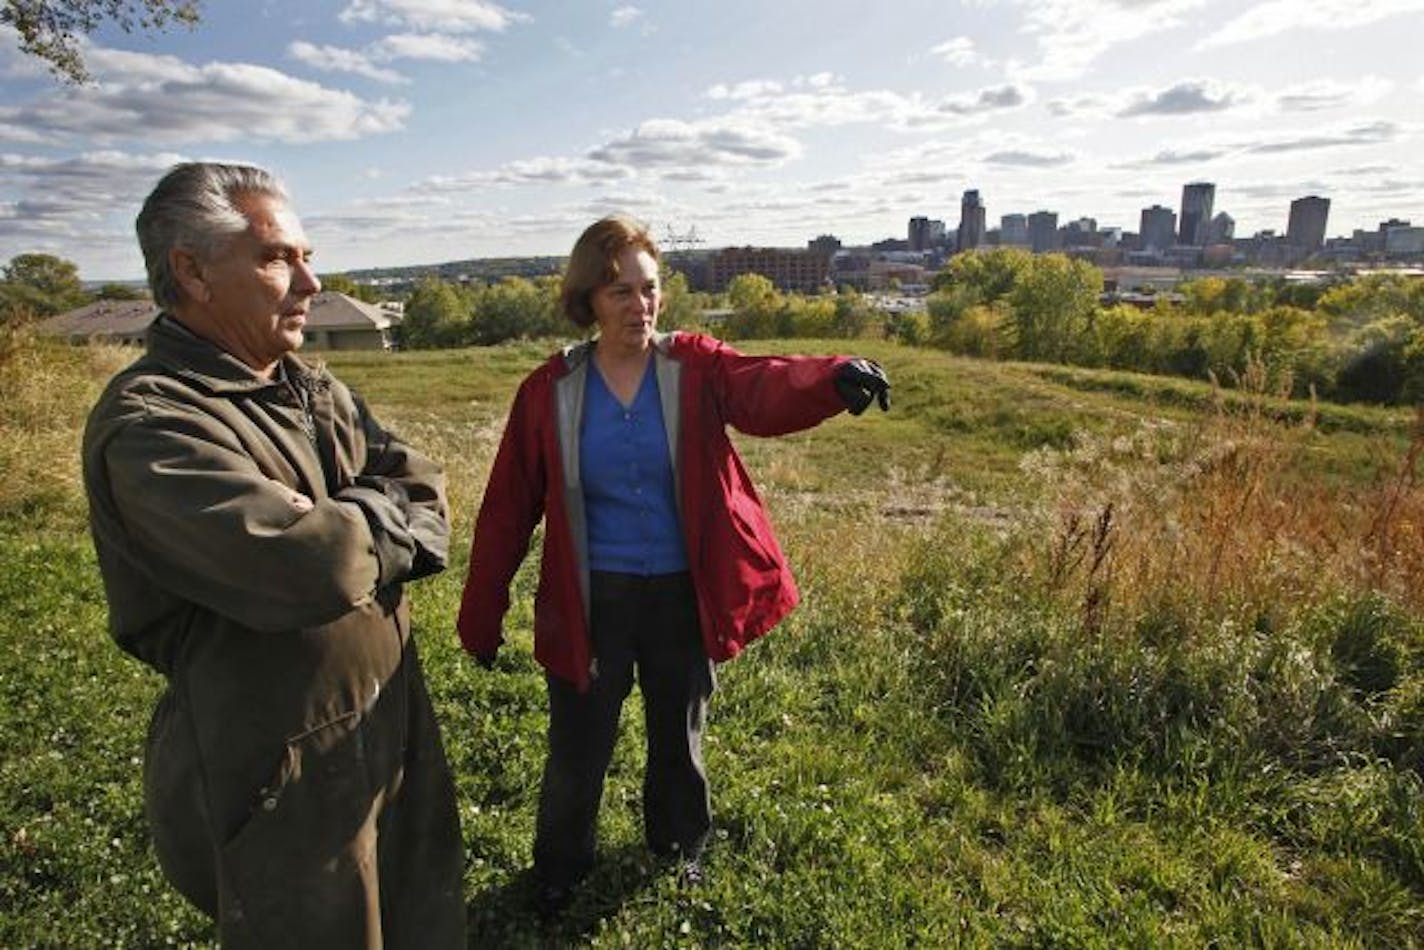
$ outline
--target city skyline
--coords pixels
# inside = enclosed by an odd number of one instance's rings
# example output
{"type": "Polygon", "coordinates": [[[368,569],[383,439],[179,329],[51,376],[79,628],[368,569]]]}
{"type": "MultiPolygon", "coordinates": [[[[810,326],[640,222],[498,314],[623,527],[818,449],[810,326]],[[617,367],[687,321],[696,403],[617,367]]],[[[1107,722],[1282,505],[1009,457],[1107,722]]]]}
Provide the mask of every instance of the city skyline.
{"type": "Polygon", "coordinates": [[[940,220],[954,234],[964,192],[977,191],[991,230],[1006,215],[1054,211],[1059,222],[1095,217],[1100,226],[1135,231],[1143,210],[1158,204],[1179,213],[1184,184],[1215,183],[1211,213],[1228,212],[1240,237],[1267,230],[1286,234],[1292,202],[1308,195],[1329,199],[1329,238],[1398,218],[1424,224],[1424,72],[1416,53],[1424,0],[909,0],[869,17],[861,4],[727,0],[718,4],[491,2],[472,0],[311,0],[297,8],[262,0],[252,4],[205,3],[198,27],[155,34],[98,33],[84,49],[95,83],[67,88],[18,51],[14,33],[0,31],[0,261],[33,250],[75,260],[86,279],[135,279],[143,273],[131,229],[139,201],[174,161],[207,158],[261,163],[286,178],[325,272],[480,258],[562,254],[591,219],[617,209],[647,221],[658,235],[695,228],[707,246],[795,247],[828,232],[853,246],[901,236],[912,216],[940,220]]]}

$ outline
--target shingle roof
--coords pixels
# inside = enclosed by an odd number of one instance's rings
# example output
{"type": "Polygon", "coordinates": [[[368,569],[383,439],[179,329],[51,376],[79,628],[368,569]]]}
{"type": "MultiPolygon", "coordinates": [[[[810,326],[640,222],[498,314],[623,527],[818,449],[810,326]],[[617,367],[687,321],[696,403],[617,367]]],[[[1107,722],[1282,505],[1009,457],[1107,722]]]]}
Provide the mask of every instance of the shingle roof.
{"type": "MultiPolygon", "coordinates": [[[[147,328],[160,310],[151,300],[124,301],[100,300],[77,309],[42,320],[36,325],[41,333],[70,338],[142,339],[147,328]]],[[[335,291],[323,291],[312,299],[307,322],[308,329],[337,331],[390,329],[400,316],[335,291]]]]}
{"type": "Polygon", "coordinates": [[[326,330],[389,329],[395,321],[391,313],[379,307],[333,291],[323,291],[313,298],[306,323],[309,328],[326,330]]]}
{"type": "Polygon", "coordinates": [[[41,333],[72,338],[140,339],[160,310],[151,300],[99,300],[80,308],[39,321],[37,328],[41,333]]]}

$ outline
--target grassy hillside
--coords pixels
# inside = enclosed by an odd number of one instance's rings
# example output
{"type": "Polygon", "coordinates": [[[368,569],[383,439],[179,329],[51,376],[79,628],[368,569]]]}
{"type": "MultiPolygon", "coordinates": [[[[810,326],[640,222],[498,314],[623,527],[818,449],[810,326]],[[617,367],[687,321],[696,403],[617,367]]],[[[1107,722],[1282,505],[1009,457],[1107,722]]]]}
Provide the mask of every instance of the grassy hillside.
{"type": "MultiPolygon", "coordinates": [[[[498,668],[485,672],[460,656],[452,629],[472,516],[515,383],[550,347],[544,344],[432,353],[329,355],[334,371],[363,392],[386,422],[448,464],[456,515],[455,565],[415,588],[417,628],[460,789],[472,937],[479,946],[1024,946],[1219,945],[1408,946],[1424,943],[1424,503],[1416,466],[1423,441],[1412,413],[1289,403],[1248,384],[1229,397],[1183,381],[975,361],[865,341],[895,380],[894,408],[775,441],[739,439],[797,572],[805,603],[778,631],[720,670],[707,752],[717,823],[706,888],[685,894],[644,858],[640,835],[641,715],[631,701],[607,790],[601,828],[604,859],[563,925],[546,933],[527,912],[529,851],[543,742],[543,688],[529,639],[533,570],[522,572],[498,668]]],[[[206,945],[212,930],[166,887],[155,867],[141,811],[139,768],[144,730],[159,680],[110,644],[77,481],[78,429],[99,385],[130,353],[46,348],[25,340],[0,347],[0,607],[0,946],[206,945]]],[[[829,352],[845,344],[797,341],[756,350],[829,352]]]]}

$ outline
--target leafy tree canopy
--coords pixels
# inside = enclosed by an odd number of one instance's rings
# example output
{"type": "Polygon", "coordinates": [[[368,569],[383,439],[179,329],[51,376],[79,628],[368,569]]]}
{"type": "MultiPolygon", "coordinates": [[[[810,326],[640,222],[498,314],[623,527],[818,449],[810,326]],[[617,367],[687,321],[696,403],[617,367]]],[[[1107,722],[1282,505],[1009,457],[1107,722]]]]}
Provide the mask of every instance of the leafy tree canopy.
{"type": "Polygon", "coordinates": [[[39,317],[62,312],[83,305],[89,298],[81,283],[76,265],[68,260],[42,253],[28,253],[15,256],[3,269],[3,281],[0,285],[0,295],[8,308],[24,308],[39,317]]]}
{"type": "Polygon", "coordinates": [[[368,303],[379,303],[379,294],[376,288],[369,285],[359,284],[346,274],[336,273],[318,276],[324,290],[341,293],[358,300],[368,303]]]}
{"type": "Polygon", "coordinates": [[[105,23],[112,23],[124,31],[165,29],[174,22],[191,27],[199,21],[201,0],[0,0],[0,24],[11,26],[18,33],[22,52],[43,60],[54,74],[67,82],[84,83],[91,78],[84,63],[79,41],[105,23]]]}

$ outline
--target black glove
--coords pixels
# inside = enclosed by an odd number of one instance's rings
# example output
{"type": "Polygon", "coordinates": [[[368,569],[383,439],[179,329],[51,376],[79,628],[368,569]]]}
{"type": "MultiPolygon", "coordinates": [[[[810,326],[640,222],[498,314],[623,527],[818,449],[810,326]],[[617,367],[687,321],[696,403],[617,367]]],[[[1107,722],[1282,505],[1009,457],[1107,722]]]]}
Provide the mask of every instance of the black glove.
{"type": "Polygon", "coordinates": [[[890,383],[884,369],[876,362],[862,358],[855,358],[838,366],[834,379],[834,385],[852,415],[860,415],[867,409],[873,400],[877,401],[883,411],[888,411],[890,383]]]}

